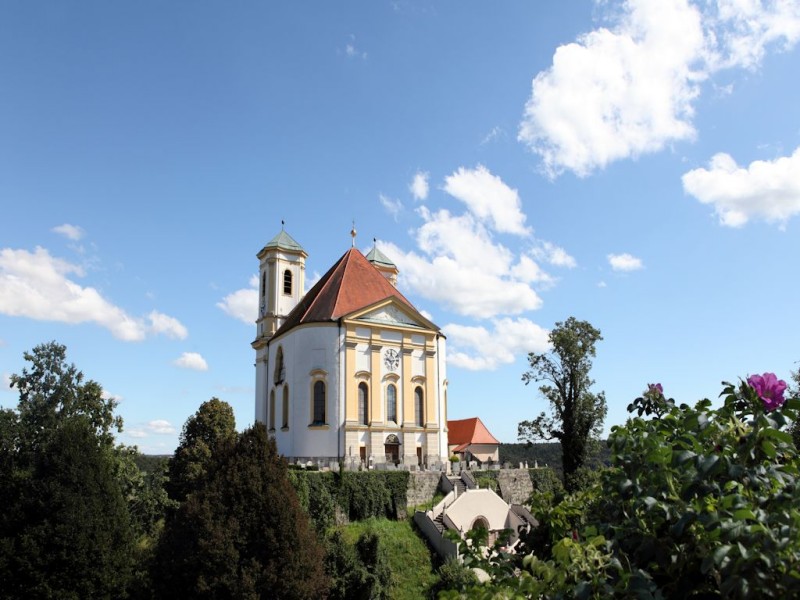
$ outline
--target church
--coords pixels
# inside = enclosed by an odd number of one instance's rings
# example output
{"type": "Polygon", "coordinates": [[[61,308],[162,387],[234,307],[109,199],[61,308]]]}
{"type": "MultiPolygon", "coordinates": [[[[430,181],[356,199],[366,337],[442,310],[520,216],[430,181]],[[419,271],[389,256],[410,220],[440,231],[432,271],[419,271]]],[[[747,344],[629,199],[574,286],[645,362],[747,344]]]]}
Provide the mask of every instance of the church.
{"type": "Polygon", "coordinates": [[[447,415],[446,340],[438,327],[422,315],[397,288],[398,267],[375,246],[366,256],[355,247],[355,229],[351,233],[354,243],[308,292],[304,294],[306,251],[283,229],[259,251],[259,308],[256,337],[252,344],[256,354],[256,420],[264,423],[276,441],[278,451],[292,462],[308,462],[327,465],[342,463],[348,468],[372,468],[388,463],[407,466],[431,466],[444,464],[448,458],[447,415]]]}

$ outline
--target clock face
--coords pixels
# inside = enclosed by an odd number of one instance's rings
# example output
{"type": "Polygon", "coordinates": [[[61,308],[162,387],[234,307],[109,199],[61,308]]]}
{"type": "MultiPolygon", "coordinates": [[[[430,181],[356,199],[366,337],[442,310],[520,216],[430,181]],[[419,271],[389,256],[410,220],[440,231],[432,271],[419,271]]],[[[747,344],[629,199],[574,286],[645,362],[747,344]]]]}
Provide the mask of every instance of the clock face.
{"type": "Polygon", "coordinates": [[[397,350],[393,349],[388,349],[385,354],[384,361],[386,368],[390,371],[395,371],[399,366],[399,354],[397,350]]]}

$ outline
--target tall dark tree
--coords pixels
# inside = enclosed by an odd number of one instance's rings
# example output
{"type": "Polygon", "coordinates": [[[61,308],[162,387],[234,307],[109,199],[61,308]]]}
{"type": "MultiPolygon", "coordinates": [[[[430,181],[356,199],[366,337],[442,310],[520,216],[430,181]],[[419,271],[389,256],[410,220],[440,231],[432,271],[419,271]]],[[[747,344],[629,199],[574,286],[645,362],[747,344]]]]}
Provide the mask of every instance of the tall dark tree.
{"type": "Polygon", "coordinates": [[[323,552],[288,478],[285,460],[278,453],[263,424],[259,423],[242,433],[235,443],[219,445],[208,467],[205,483],[190,493],[175,514],[168,519],[159,548],[154,579],[159,596],[166,597],[305,599],[326,596],[328,581],[323,572],[323,552]]]}
{"type": "Polygon", "coordinates": [[[115,475],[116,468],[112,428],[121,428],[122,421],[112,413],[116,402],[103,398],[102,388],[94,381],[86,381],[74,365],[67,364],[65,346],[53,342],[38,346],[24,356],[31,366],[10,379],[20,396],[17,411],[4,410],[0,416],[0,501],[0,570],[3,574],[0,597],[34,597],[83,598],[124,596],[129,572],[132,540],[126,503],[115,475]]]}
{"type": "Polygon", "coordinates": [[[214,455],[218,449],[236,440],[235,419],[232,408],[229,404],[214,397],[202,404],[194,415],[187,420],[182,431],[179,444],[171,461],[170,460],[168,491],[171,498],[178,501],[184,501],[189,493],[202,486],[208,474],[214,455]]]}
{"type": "Polygon", "coordinates": [[[550,404],[550,414],[544,411],[534,419],[521,422],[518,426],[518,436],[521,441],[558,440],[561,445],[565,483],[569,490],[574,486],[574,475],[586,461],[591,442],[600,435],[607,410],[604,392],[592,393],[590,389],[594,382],[589,375],[595,355],[595,344],[602,339],[600,331],[587,322],[570,317],[564,322],[558,322],[549,335],[552,350],[548,353],[529,353],[528,358],[531,369],[523,374],[522,378],[526,385],[532,382],[547,382],[538,388],[550,404]]]}

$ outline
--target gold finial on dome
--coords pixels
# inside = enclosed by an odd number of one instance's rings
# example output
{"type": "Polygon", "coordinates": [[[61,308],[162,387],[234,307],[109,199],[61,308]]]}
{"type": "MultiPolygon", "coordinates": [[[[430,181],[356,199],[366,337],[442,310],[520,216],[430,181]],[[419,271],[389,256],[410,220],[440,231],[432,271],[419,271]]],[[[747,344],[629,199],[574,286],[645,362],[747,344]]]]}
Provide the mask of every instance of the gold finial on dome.
{"type": "Polygon", "coordinates": [[[357,233],[357,231],[355,227],[355,223],[353,220],[353,225],[350,233],[352,238],[351,247],[355,247],[355,241],[357,233]]]}

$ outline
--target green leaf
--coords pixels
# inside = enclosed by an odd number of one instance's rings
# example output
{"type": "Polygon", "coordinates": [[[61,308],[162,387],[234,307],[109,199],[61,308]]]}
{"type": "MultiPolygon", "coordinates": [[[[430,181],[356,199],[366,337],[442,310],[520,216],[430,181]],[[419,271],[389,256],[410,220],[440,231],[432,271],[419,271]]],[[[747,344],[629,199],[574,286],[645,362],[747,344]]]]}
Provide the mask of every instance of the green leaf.
{"type": "Polygon", "coordinates": [[[733,518],[737,520],[756,520],[756,516],[751,509],[742,509],[736,510],[733,514],[733,518]]]}

